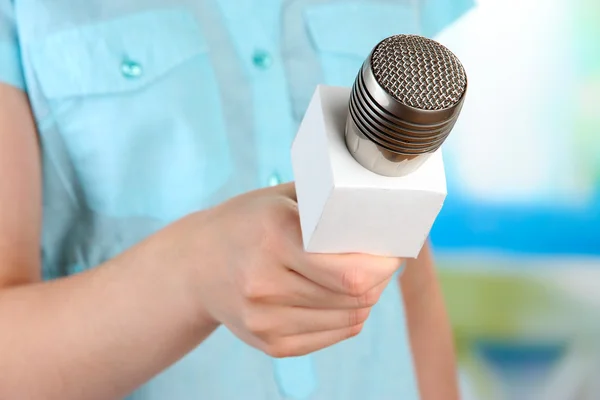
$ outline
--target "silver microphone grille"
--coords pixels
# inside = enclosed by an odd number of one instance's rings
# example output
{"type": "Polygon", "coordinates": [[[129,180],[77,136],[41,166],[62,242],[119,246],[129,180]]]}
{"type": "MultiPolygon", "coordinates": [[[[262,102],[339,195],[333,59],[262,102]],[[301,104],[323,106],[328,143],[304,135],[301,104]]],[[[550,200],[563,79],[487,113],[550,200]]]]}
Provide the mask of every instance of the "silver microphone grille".
{"type": "Polygon", "coordinates": [[[401,103],[421,110],[438,110],[445,109],[454,105],[460,101],[466,89],[467,80],[464,68],[456,56],[445,47],[434,41],[424,37],[412,35],[396,35],[383,40],[377,45],[373,52],[371,63],[374,76],[383,89],[401,103]]]}

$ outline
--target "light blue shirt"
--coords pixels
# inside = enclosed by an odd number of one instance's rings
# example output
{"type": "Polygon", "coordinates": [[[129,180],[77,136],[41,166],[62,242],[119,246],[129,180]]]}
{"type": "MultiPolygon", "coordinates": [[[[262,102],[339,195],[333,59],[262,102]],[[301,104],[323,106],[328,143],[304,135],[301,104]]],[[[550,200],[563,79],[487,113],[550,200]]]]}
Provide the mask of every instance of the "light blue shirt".
{"type": "MultiPolygon", "coordinates": [[[[44,176],[44,219],[42,245],[44,279],[52,279],[94,267],[117,254],[178,217],[218,203],[236,194],[293,179],[289,154],[292,140],[317,83],[350,86],[367,54],[378,41],[395,33],[416,33],[432,37],[472,5],[471,0],[326,1],[311,0],[0,0],[0,80],[28,91],[41,140],[44,176]]],[[[222,327],[199,347],[130,396],[137,400],[237,400],[304,398],[331,400],[374,399],[418,399],[417,388],[397,284],[391,284],[373,311],[360,336],[305,357],[275,360],[246,345],[222,327]]]]}

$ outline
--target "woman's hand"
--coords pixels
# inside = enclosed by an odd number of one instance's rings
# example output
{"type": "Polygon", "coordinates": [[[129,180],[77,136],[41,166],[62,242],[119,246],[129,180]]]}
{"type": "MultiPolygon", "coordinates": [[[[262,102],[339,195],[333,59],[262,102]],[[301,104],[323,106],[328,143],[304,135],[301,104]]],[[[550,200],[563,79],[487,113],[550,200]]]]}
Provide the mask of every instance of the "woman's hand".
{"type": "MultiPolygon", "coordinates": [[[[202,234],[188,236],[193,243],[189,248],[196,252],[199,274],[197,278],[198,292],[204,307],[212,318],[226,326],[242,340],[274,357],[299,356],[321,349],[358,334],[374,305],[394,273],[401,265],[401,259],[354,254],[340,255],[307,254],[303,249],[294,185],[290,183],[279,186],[255,191],[235,198],[203,214],[181,222],[185,227],[196,226],[202,234]]],[[[194,228],[181,229],[192,232],[194,228]]]]}

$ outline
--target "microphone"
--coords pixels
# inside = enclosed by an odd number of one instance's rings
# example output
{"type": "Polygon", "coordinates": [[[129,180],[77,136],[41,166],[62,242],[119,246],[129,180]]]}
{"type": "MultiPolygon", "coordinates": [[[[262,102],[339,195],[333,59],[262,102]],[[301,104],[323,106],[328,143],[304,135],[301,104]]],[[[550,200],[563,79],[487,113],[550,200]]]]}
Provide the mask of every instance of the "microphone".
{"type": "Polygon", "coordinates": [[[401,34],[389,37],[376,44],[360,68],[352,87],[317,86],[293,143],[291,154],[303,242],[306,251],[317,253],[362,253],[416,259],[447,196],[445,173],[441,147],[454,127],[464,103],[467,87],[467,76],[459,59],[447,48],[433,40],[421,36],[401,34]]]}
{"type": "Polygon", "coordinates": [[[445,47],[435,41],[415,35],[396,35],[381,41],[373,50],[363,64],[352,88],[345,134],[346,144],[354,158],[363,166],[376,173],[387,176],[403,176],[416,170],[441,146],[451,131],[461,111],[467,87],[467,80],[464,68],[456,56],[445,47]]]}

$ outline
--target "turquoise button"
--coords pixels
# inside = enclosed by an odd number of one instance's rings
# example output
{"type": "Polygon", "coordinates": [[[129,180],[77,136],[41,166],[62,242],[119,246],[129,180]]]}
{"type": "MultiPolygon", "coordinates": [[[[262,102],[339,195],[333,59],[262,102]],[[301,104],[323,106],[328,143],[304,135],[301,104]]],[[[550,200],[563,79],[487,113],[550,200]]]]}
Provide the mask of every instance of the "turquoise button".
{"type": "Polygon", "coordinates": [[[269,68],[272,64],[273,60],[272,61],[272,56],[267,52],[263,50],[257,50],[253,55],[253,64],[259,68],[261,69],[265,69],[269,68]]]}
{"type": "Polygon", "coordinates": [[[70,266],[69,270],[70,274],[75,274],[80,273],[85,271],[85,269],[82,265],[78,264],[77,264],[70,266]]]}
{"type": "Polygon", "coordinates": [[[122,75],[126,78],[130,79],[134,79],[138,78],[142,76],[143,72],[142,66],[137,62],[130,60],[125,60],[122,62],[121,69],[122,75]]]}
{"type": "Polygon", "coordinates": [[[282,181],[280,177],[277,173],[273,173],[269,178],[267,182],[268,186],[276,186],[280,184],[281,184],[282,181]]]}

